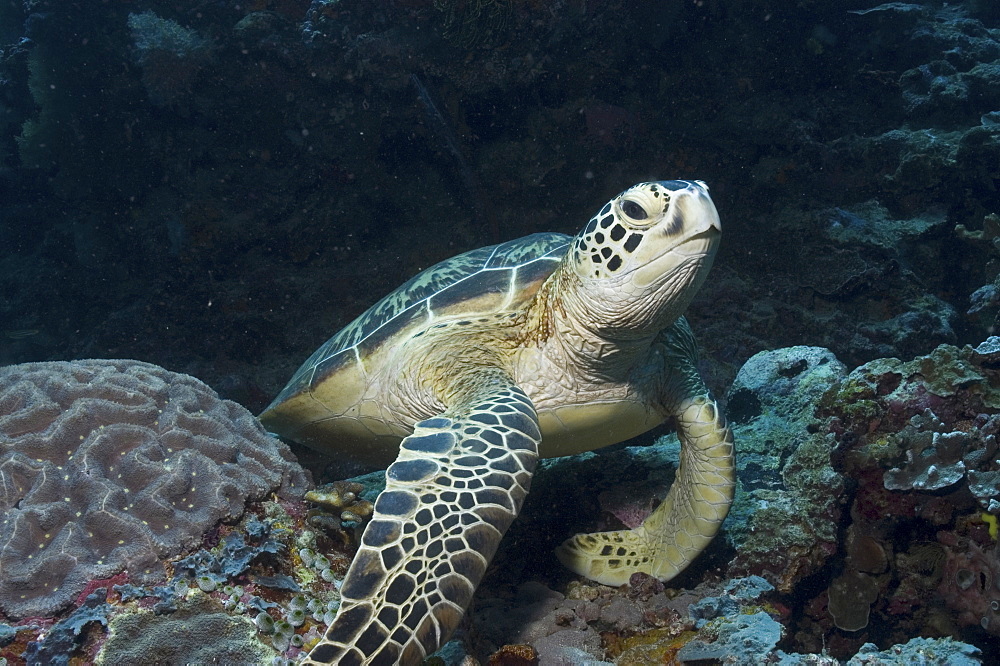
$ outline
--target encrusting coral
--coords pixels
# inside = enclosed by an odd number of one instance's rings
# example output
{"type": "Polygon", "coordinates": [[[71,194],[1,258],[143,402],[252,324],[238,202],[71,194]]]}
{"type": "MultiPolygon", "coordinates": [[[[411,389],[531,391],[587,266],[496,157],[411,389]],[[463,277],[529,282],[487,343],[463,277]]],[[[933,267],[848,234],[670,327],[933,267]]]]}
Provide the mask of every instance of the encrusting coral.
{"type": "Polygon", "coordinates": [[[134,663],[203,663],[258,664],[271,662],[277,653],[259,640],[257,627],[247,618],[235,617],[224,612],[217,602],[203,593],[196,593],[192,599],[172,614],[165,616],[146,611],[119,614],[111,623],[111,636],[96,662],[105,665],[134,663]]]}
{"type": "MultiPolygon", "coordinates": [[[[1000,508],[997,434],[1000,430],[1000,395],[996,392],[1000,338],[991,338],[975,348],[943,345],[910,361],[878,358],[853,370],[821,399],[816,415],[824,420],[816,427],[833,435],[837,442],[837,469],[853,481],[848,496],[850,521],[845,540],[834,560],[843,570],[830,584],[826,601],[835,626],[850,633],[866,629],[874,637],[891,624],[909,632],[920,630],[961,636],[967,626],[993,634],[1000,632],[1000,559],[989,524],[1000,508]]],[[[839,643],[831,648],[844,653],[869,635],[829,634],[839,643]]],[[[825,613],[814,612],[813,617],[822,625],[825,613]]]]}
{"type": "Polygon", "coordinates": [[[127,569],[131,582],[147,584],[164,578],[163,561],[199,544],[205,532],[222,521],[242,516],[246,502],[274,492],[299,499],[311,482],[285,445],[267,435],[249,412],[236,403],[220,399],[212,389],[197,379],[145,363],[120,359],[22,364],[0,369],[0,570],[0,608],[8,617],[51,616],[70,604],[92,580],[105,579],[127,569]]]}

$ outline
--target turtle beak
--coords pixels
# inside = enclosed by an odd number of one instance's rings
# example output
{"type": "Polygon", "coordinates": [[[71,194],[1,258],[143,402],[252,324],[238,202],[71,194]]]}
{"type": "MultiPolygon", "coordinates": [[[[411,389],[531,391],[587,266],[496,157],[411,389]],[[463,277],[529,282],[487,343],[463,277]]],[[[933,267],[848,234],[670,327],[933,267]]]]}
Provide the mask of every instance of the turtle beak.
{"type": "Polygon", "coordinates": [[[691,277],[693,290],[697,290],[712,261],[721,237],[721,223],[717,210],[708,193],[707,186],[699,181],[661,181],[661,185],[670,190],[671,198],[665,217],[651,233],[655,234],[654,247],[659,246],[659,251],[635,269],[632,279],[635,285],[642,287],[673,280],[676,270],[683,265],[698,266],[698,278],[691,277]]]}
{"type": "Polygon", "coordinates": [[[701,181],[660,181],[663,187],[671,191],[671,200],[670,219],[665,228],[668,235],[680,233],[687,238],[695,237],[707,232],[710,237],[721,233],[721,222],[716,208],[709,194],[707,185],[701,181]]]}

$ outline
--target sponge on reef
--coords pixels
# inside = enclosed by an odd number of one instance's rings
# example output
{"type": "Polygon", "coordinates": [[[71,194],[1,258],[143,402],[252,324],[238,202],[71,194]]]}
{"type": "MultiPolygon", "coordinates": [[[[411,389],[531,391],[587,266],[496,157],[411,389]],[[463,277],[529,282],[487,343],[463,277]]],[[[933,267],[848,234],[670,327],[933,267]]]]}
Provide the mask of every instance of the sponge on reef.
{"type": "Polygon", "coordinates": [[[251,413],[236,403],[220,399],[212,389],[195,378],[141,362],[125,360],[88,360],[84,361],[31,363],[0,368],[0,587],[0,609],[9,617],[52,616],[73,602],[90,582],[128,571],[130,581],[147,585],[164,578],[163,560],[199,545],[205,533],[220,521],[239,518],[247,502],[272,493],[299,499],[311,482],[284,444],[267,435],[251,413]]]}

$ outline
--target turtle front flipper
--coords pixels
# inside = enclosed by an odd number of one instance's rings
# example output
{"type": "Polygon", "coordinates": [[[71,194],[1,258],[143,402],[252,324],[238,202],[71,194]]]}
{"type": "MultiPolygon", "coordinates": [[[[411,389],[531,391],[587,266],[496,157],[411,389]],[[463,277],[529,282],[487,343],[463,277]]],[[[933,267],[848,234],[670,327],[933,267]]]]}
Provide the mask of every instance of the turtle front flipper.
{"type": "Polygon", "coordinates": [[[733,497],[735,482],[734,444],[732,434],[723,415],[696,370],[697,350],[693,335],[684,319],[680,318],[672,327],[663,332],[658,349],[666,364],[660,405],[666,415],[673,416],[681,444],[680,464],[674,481],[664,501],[636,529],[575,535],[556,548],[557,557],[569,569],[603,584],[615,586],[625,584],[633,573],[645,573],[664,581],[670,580],[686,568],[711,542],[728,513],[733,497]]]}
{"type": "Polygon", "coordinates": [[[387,486],[376,502],[374,516],[364,532],[359,549],[341,588],[342,602],[337,617],[303,664],[416,664],[439,648],[456,628],[504,534],[522,506],[537,460],[540,435],[535,409],[525,394],[507,381],[491,379],[490,384],[444,414],[416,424],[413,433],[402,442],[398,459],[386,470],[387,486]]]}

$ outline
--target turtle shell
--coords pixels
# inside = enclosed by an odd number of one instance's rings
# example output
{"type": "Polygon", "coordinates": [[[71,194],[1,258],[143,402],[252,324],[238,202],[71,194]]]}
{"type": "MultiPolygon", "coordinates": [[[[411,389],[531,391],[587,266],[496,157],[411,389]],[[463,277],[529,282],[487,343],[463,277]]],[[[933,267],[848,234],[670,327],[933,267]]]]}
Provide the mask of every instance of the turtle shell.
{"type": "MultiPolygon", "coordinates": [[[[363,372],[364,361],[396,336],[425,328],[441,317],[517,310],[533,297],[542,283],[555,269],[567,251],[572,237],[554,233],[538,233],[497,245],[476,249],[443,261],[420,273],[381,300],[320,347],[308,358],[260,418],[265,426],[281,435],[296,439],[295,432],[307,424],[294,422],[302,419],[299,410],[283,409],[283,405],[313,391],[319,386],[340,376],[347,370],[363,372]]],[[[347,381],[344,390],[349,391],[357,382],[347,381]]],[[[351,396],[339,395],[341,404],[351,396]]]]}

